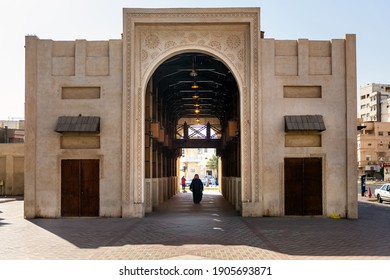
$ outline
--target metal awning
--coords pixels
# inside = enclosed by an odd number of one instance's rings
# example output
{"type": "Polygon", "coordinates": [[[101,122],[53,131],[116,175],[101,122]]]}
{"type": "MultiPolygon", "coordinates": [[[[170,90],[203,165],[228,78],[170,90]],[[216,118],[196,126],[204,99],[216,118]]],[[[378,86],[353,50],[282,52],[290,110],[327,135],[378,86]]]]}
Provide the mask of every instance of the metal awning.
{"type": "Polygon", "coordinates": [[[285,122],[285,130],[286,132],[295,131],[316,131],[321,132],[326,130],[322,115],[297,115],[291,116],[284,116],[285,122]]]}
{"type": "Polygon", "coordinates": [[[60,133],[67,132],[80,132],[95,133],[99,133],[100,131],[100,117],[94,116],[59,116],[55,130],[55,131],[60,133]]]}

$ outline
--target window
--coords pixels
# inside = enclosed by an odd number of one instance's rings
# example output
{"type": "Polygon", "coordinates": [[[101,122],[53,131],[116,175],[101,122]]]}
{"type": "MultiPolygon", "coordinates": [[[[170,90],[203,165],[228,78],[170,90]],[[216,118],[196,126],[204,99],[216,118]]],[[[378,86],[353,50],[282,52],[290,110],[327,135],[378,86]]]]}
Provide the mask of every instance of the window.
{"type": "Polygon", "coordinates": [[[369,148],[371,146],[373,145],[370,143],[368,143],[369,148]]]}
{"type": "Polygon", "coordinates": [[[379,131],[378,134],[378,136],[383,136],[383,131],[379,131]]]}

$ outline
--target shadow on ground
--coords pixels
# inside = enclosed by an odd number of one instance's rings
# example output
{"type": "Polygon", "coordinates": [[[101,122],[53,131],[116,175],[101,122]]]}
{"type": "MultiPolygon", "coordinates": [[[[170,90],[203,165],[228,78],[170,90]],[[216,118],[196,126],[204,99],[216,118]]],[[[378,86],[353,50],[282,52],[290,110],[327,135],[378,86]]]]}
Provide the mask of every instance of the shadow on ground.
{"type": "Polygon", "coordinates": [[[359,257],[369,256],[390,257],[390,243],[383,241],[390,230],[390,207],[386,207],[376,204],[359,202],[359,220],[335,219],[316,217],[278,217],[256,218],[243,218],[226,202],[222,196],[214,193],[205,193],[203,201],[200,205],[194,205],[192,201],[191,192],[179,194],[161,205],[158,209],[142,218],[74,218],[52,219],[31,219],[30,222],[70,242],[80,248],[116,247],[134,245],[154,245],[178,247],[186,245],[198,245],[246,246],[274,252],[282,255],[298,257],[303,256],[315,258],[320,257],[344,256],[359,257]]]}

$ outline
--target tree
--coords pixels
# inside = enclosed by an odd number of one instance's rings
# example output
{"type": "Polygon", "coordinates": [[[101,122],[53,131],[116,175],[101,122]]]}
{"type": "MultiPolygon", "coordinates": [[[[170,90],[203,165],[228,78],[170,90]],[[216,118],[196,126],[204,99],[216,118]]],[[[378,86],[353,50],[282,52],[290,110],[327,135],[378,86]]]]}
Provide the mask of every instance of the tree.
{"type": "Polygon", "coordinates": [[[206,165],[207,168],[215,169],[218,170],[218,157],[215,155],[213,155],[208,161],[206,165]]]}

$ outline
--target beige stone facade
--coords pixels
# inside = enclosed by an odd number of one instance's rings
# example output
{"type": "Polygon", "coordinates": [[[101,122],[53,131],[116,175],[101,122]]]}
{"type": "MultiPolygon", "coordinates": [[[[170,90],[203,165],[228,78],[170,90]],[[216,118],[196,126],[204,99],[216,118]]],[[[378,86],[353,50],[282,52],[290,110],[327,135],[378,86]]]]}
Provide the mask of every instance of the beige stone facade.
{"type": "MultiPolygon", "coordinates": [[[[98,162],[98,215],[106,217],[142,217],[178,191],[179,170],[178,162],[159,153],[153,164],[142,164],[153,158],[145,122],[150,103],[146,97],[150,90],[150,79],[158,66],[168,59],[185,52],[196,52],[209,55],[223,62],[236,79],[239,97],[238,147],[237,172],[226,171],[221,180],[223,194],[243,216],[281,216],[293,213],[286,210],[291,199],[286,194],[289,188],[285,178],[293,171],[288,168],[291,159],[309,163],[313,157],[320,167],[314,175],[320,183],[320,193],[316,195],[317,215],[324,216],[336,214],[342,217],[357,218],[356,157],[356,44],[354,35],[348,35],[343,39],[312,41],[306,39],[288,40],[262,39],[260,29],[260,10],[256,8],[223,9],[124,9],[124,22],[123,39],[97,42],[81,40],[63,42],[39,39],[34,36],[26,36],[26,160],[25,217],[59,217],[63,216],[64,194],[63,189],[67,182],[63,170],[67,161],[80,161],[79,166],[88,165],[92,161],[98,162]],[[83,131],[60,133],[55,131],[59,116],[99,116],[101,128],[93,133],[83,131]],[[286,131],[286,116],[307,116],[321,115],[327,130],[320,131],[311,126],[286,131]],[[144,166],[155,168],[153,172],[144,166]]],[[[222,165],[231,164],[222,157],[222,165]]],[[[158,149],[163,150],[163,139],[158,149]]]]}

